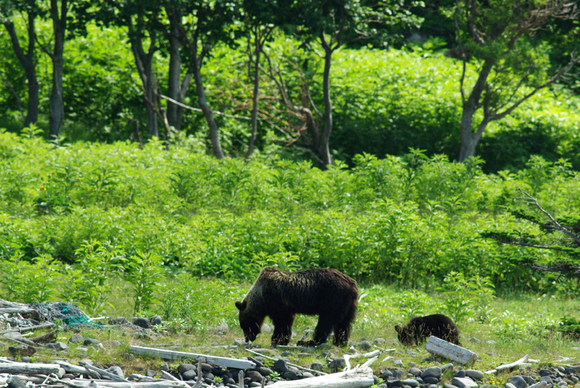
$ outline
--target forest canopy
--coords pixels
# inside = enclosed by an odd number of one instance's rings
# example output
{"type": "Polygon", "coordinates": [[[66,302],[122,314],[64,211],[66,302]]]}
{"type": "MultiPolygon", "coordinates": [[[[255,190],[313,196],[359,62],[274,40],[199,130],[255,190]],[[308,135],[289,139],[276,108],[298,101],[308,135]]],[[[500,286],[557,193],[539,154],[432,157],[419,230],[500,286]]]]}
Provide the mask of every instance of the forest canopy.
{"type": "Polygon", "coordinates": [[[354,168],[356,156],[365,153],[380,157],[407,154],[411,148],[424,150],[426,156],[444,154],[451,161],[461,161],[476,155],[485,161],[482,167],[485,172],[522,169],[534,154],[548,161],[568,160],[575,170],[580,168],[577,81],[578,8],[574,2],[558,1],[359,1],[225,1],[134,0],[74,1],[1,0],[0,15],[4,27],[0,31],[0,126],[19,134],[24,127],[41,128],[45,138],[61,143],[78,141],[107,142],[126,140],[144,144],[153,137],[169,143],[174,137],[187,137],[199,144],[200,150],[220,158],[274,153],[293,161],[307,160],[325,169],[336,159],[354,168]]]}

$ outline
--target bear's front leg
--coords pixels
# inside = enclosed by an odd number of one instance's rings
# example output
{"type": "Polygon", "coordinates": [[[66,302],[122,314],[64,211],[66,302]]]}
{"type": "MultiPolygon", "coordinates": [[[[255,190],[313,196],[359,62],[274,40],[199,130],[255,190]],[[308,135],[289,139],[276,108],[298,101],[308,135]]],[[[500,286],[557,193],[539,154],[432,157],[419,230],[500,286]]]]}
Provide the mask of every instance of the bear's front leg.
{"type": "Polygon", "coordinates": [[[274,347],[278,345],[286,345],[290,342],[292,331],[292,327],[295,316],[293,315],[281,315],[283,316],[272,317],[273,322],[274,326],[274,330],[271,341],[271,345],[274,347]]]}
{"type": "Polygon", "coordinates": [[[321,314],[319,317],[319,320],[314,332],[312,343],[316,346],[320,345],[322,343],[326,343],[327,339],[330,334],[332,330],[333,325],[333,321],[331,316],[321,314]]]}

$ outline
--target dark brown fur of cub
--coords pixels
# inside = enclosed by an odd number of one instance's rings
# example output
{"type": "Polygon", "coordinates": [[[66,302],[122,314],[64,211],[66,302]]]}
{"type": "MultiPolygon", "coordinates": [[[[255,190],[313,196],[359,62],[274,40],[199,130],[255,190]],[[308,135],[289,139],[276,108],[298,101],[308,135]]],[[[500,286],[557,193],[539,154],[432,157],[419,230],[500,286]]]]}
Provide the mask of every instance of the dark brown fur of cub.
{"type": "Polygon", "coordinates": [[[395,330],[397,331],[399,341],[404,345],[410,346],[424,342],[429,336],[435,336],[439,338],[455,344],[460,345],[458,328],[450,318],[442,314],[436,314],[427,316],[413,318],[403,327],[395,326],[395,330]]]}

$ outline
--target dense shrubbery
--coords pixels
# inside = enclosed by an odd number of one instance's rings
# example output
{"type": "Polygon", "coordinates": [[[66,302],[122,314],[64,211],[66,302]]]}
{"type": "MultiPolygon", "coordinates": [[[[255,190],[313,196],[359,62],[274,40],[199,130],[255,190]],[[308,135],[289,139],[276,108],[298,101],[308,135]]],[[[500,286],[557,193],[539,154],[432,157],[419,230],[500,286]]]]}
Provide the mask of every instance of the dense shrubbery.
{"type": "Polygon", "coordinates": [[[577,284],[555,279],[551,274],[539,274],[523,264],[530,259],[541,262],[555,258],[554,253],[499,245],[479,237],[481,230],[498,226],[515,229],[516,223],[503,209],[512,204],[518,185],[532,193],[553,213],[577,212],[580,205],[579,177],[565,164],[554,164],[537,157],[528,162],[527,168],[516,174],[506,172],[487,176],[481,172],[479,159],[465,164],[452,163],[439,156],[429,158],[417,150],[402,157],[376,158],[367,154],[353,157],[354,169],[338,163],[323,172],[306,162],[296,163],[273,158],[248,161],[233,159],[219,160],[191,151],[187,141],[165,147],[154,140],[141,149],[133,143],[52,145],[44,142],[28,130],[26,137],[5,133],[0,134],[0,256],[4,282],[3,293],[35,292],[29,298],[46,299],[57,293],[105,304],[93,295],[107,295],[101,290],[116,276],[133,285],[134,305],[152,303],[144,298],[163,268],[167,271],[184,271],[194,276],[209,276],[228,279],[252,279],[265,264],[288,269],[334,266],[359,280],[435,290],[452,270],[467,277],[489,278],[497,290],[574,290],[577,284]],[[38,287],[28,287],[18,280],[39,272],[48,276],[37,278],[38,287]],[[60,281],[69,289],[53,289],[60,281]]]}

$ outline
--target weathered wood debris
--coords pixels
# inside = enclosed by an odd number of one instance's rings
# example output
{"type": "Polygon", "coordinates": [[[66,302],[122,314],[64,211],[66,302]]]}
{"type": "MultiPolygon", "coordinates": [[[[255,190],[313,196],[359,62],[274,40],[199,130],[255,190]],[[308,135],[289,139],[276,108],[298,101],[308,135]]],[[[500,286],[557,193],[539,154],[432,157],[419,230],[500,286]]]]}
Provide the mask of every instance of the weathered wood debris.
{"type": "Polygon", "coordinates": [[[241,360],[229,358],[213,356],[195,353],[174,351],[168,350],[137,346],[131,346],[129,349],[130,352],[140,355],[146,355],[154,357],[159,357],[167,360],[190,359],[207,363],[213,365],[241,369],[243,370],[256,367],[255,363],[245,360],[241,360]]]}
{"type": "Polygon", "coordinates": [[[431,353],[441,356],[460,363],[465,364],[473,363],[477,358],[477,354],[467,349],[457,345],[451,343],[434,336],[430,336],[427,341],[426,346],[426,350],[431,353]]]}

